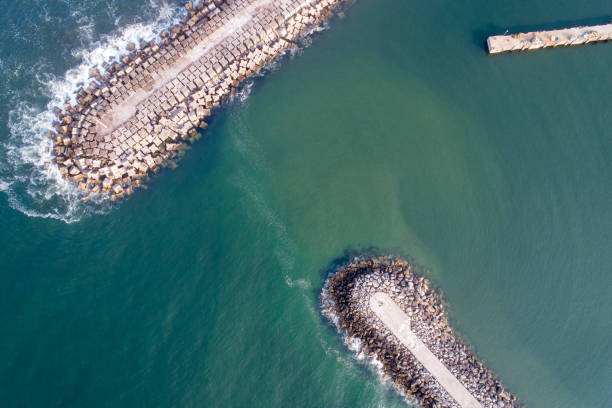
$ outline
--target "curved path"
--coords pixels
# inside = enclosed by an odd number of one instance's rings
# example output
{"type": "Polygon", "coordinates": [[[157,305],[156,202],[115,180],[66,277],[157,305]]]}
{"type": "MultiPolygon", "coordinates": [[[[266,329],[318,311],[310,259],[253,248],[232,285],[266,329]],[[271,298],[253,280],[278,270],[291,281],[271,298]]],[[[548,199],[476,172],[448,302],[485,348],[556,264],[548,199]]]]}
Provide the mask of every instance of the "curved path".
{"type": "Polygon", "coordinates": [[[411,330],[409,317],[392,299],[388,294],[382,292],[378,292],[370,297],[370,308],[381,320],[385,325],[415,357],[434,377],[438,382],[459,405],[463,408],[482,408],[482,406],[475,398],[453,375],[444,365],[411,330]]]}

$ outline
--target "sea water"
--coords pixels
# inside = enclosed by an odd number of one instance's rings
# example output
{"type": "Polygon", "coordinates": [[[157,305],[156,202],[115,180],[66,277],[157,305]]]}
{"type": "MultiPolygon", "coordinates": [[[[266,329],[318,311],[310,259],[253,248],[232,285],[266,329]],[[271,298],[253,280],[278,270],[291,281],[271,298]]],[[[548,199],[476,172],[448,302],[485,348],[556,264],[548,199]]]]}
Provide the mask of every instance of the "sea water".
{"type": "Polygon", "coordinates": [[[455,329],[523,402],[534,407],[607,407],[612,405],[611,295],[612,188],[610,44],[489,57],[485,49],[486,35],[583,24],[609,22],[609,2],[552,2],[357,0],[306,46],[248,84],[230,104],[216,112],[209,127],[173,169],[164,169],[131,197],[120,203],[80,203],[73,185],[63,182],[48,161],[44,133],[53,119],[52,110],[74,94],[90,69],[124,50],[129,42],[152,38],[183,14],[181,1],[0,1],[0,220],[0,399],[6,407],[106,406],[283,407],[403,407],[407,402],[351,349],[319,312],[320,292],[329,270],[356,251],[372,248],[410,257],[423,266],[447,300],[455,329]]]}

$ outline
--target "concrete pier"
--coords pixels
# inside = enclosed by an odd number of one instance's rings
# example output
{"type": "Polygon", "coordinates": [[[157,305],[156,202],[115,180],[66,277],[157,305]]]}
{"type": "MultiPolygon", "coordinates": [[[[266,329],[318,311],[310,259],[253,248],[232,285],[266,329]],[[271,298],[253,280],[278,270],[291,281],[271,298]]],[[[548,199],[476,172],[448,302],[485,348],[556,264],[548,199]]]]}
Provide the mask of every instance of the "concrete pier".
{"type": "Polygon", "coordinates": [[[211,115],[211,110],[225,101],[243,81],[294,46],[296,41],[312,27],[333,15],[333,9],[345,0],[204,0],[195,6],[190,2],[185,5],[189,15],[178,24],[161,33],[160,40],[127,46],[131,51],[116,61],[107,64],[106,72],[92,71],[92,84],[79,90],[76,106],[67,101],[63,110],[56,111],[55,130],[46,135],[54,140],[53,161],[65,178],[77,184],[85,200],[95,194],[114,200],[132,192],[146,175],[157,170],[176,155],[181,146],[195,134],[195,129],[206,127],[205,119],[211,115]]]}
{"type": "Polygon", "coordinates": [[[533,50],[552,47],[580,45],[585,44],[612,40],[612,24],[601,25],[578,27],[546,31],[542,31],[504,35],[491,36],[487,38],[488,54],[496,54],[513,51],[533,50]]]}

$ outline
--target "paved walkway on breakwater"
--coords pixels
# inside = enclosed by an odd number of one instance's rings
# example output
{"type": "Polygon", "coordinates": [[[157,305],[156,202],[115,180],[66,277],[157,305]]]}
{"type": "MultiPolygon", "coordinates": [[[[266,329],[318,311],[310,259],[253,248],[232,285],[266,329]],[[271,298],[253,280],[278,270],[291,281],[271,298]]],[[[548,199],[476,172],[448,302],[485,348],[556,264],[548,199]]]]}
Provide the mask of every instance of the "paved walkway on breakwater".
{"type": "Polygon", "coordinates": [[[294,46],[296,41],[312,27],[333,15],[332,10],[345,0],[203,0],[197,6],[187,2],[188,15],[179,24],[161,33],[161,39],[141,44],[138,50],[133,43],[128,54],[107,65],[105,72],[92,71],[92,82],[87,88],[79,90],[76,105],[67,104],[57,112],[58,120],[47,135],[54,140],[53,161],[66,179],[76,183],[85,200],[95,193],[111,199],[121,198],[140,185],[140,180],[176,156],[181,146],[195,134],[195,129],[206,127],[205,119],[247,78],[294,46]]]}
{"type": "Polygon", "coordinates": [[[427,347],[411,330],[409,317],[392,299],[389,295],[383,292],[377,292],[370,297],[370,308],[413,355],[433,376],[438,382],[459,405],[463,408],[482,408],[482,406],[466,389],[427,347]]]}
{"type": "Polygon", "coordinates": [[[123,101],[103,116],[99,122],[98,134],[105,135],[110,133],[137,113],[137,106],[148,99],[164,85],[173,80],[183,71],[201,58],[207,53],[250,21],[260,8],[269,6],[272,0],[258,0],[248,5],[237,14],[226,20],[224,24],[209,35],[201,38],[199,43],[176,61],[160,70],[151,73],[152,81],[146,89],[142,88],[123,101]]]}
{"type": "Polygon", "coordinates": [[[578,27],[546,31],[542,31],[505,35],[490,36],[487,40],[488,52],[491,54],[495,54],[513,51],[529,50],[533,50],[552,47],[580,45],[590,43],[606,41],[612,40],[612,24],[578,27]]]}

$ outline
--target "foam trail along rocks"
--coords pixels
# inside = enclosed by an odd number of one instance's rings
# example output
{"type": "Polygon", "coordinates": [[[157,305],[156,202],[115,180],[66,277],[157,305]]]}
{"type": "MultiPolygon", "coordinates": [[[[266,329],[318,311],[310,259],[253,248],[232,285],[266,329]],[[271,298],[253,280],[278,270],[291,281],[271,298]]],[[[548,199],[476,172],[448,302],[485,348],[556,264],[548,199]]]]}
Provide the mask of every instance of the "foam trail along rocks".
{"type": "Polygon", "coordinates": [[[53,141],[52,162],[63,178],[77,185],[83,200],[102,199],[116,200],[129,195],[142,184],[141,180],[175,158],[187,140],[192,140],[197,128],[204,129],[211,111],[237,92],[242,83],[289,50],[295,49],[298,41],[333,14],[333,10],[341,4],[341,0],[206,0],[198,4],[186,3],[188,13],[180,22],[161,33],[161,41],[143,41],[138,45],[128,44],[129,53],[116,62],[91,72],[92,82],[78,90],[75,104],[70,100],[55,112],[57,119],[53,124],[54,130],[46,134],[53,141]]]}
{"type": "MultiPolygon", "coordinates": [[[[111,206],[101,198],[93,197],[89,203],[81,202],[82,194],[74,183],[64,178],[57,167],[49,164],[49,156],[53,146],[46,133],[53,128],[53,121],[57,119],[54,110],[62,108],[67,100],[76,101],[78,88],[89,81],[91,70],[100,69],[110,60],[117,60],[126,53],[128,44],[136,42],[154,40],[166,28],[177,23],[186,12],[183,7],[173,7],[158,1],[150,1],[142,6],[157,13],[150,22],[138,22],[119,27],[112,34],[99,36],[93,43],[90,36],[91,22],[82,20],[77,9],[67,19],[57,22],[56,18],[46,17],[44,22],[51,25],[83,22],[81,43],[85,44],[70,53],[82,63],[70,69],[60,78],[48,73],[50,62],[41,60],[31,67],[12,66],[3,60],[0,69],[4,78],[30,78],[32,86],[25,90],[20,90],[17,86],[3,85],[2,94],[12,107],[7,118],[8,138],[1,143],[0,155],[3,159],[0,168],[0,183],[11,207],[29,216],[58,219],[67,222],[78,221],[84,214],[106,212],[111,206]],[[33,102],[40,95],[47,95],[48,101],[45,107],[33,102]]],[[[120,22],[120,17],[115,17],[116,22],[120,22]]]]}
{"type": "Polygon", "coordinates": [[[520,407],[516,399],[455,334],[449,324],[444,304],[427,279],[414,273],[414,267],[403,260],[390,256],[374,258],[364,256],[355,258],[339,268],[326,282],[322,292],[322,313],[349,338],[348,344],[359,347],[361,352],[382,364],[382,371],[393,380],[398,390],[408,398],[416,398],[424,407],[445,407],[460,408],[461,406],[437,380],[410,350],[378,316],[372,309],[370,299],[378,293],[387,294],[409,319],[409,330],[443,366],[474,399],[485,408],[520,407]]]}

